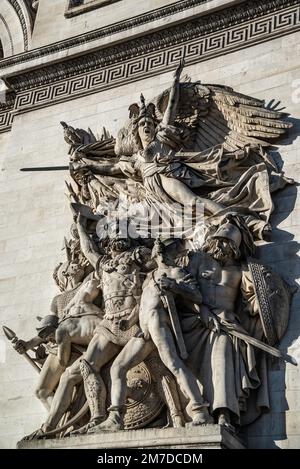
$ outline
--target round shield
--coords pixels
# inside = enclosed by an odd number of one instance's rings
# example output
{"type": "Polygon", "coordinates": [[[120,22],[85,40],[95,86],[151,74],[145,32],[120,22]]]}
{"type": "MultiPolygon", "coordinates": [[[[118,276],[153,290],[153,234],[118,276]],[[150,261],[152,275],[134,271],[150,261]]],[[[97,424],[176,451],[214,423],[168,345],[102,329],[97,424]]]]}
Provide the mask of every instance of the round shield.
{"type": "Polygon", "coordinates": [[[127,388],[126,411],[124,418],[124,429],[134,429],[143,428],[157,417],[161,412],[164,405],[157,391],[157,388],[153,380],[146,364],[143,362],[130,370],[127,374],[127,388]]]}
{"type": "MultiPolygon", "coordinates": [[[[165,405],[161,397],[158,392],[157,386],[147,363],[141,362],[140,364],[130,369],[127,373],[126,382],[127,380],[126,400],[125,407],[126,409],[124,417],[124,429],[138,429],[146,427],[149,424],[161,413],[165,405]]],[[[110,364],[103,369],[102,374],[107,390],[111,389],[110,364]]],[[[110,393],[108,393],[106,406],[107,408],[111,405],[110,398],[110,393]]]]}

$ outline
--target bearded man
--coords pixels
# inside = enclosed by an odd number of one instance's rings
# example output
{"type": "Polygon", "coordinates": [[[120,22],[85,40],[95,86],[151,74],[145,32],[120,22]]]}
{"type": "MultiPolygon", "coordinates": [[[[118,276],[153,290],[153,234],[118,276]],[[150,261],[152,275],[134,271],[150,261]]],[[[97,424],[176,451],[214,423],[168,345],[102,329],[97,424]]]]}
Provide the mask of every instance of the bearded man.
{"type": "Polygon", "coordinates": [[[264,335],[257,307],[253,283],[250,277],[247,263],[242,261],[241,257],[242,237],[240,229],[233,223],[224,222],[215,233],[206,240],[202,251],[191,256],[188,268],[196,276],[202,294],[201,317],[202,324],[196,324],[193,318],[186,315],[182,317],[182,327],[189,354],[189,362],[191,367],[203,386],[203,395],[210,403],[213,414],[220,425],[225,425],[249,423],[259,416],[261,412],[269,407],[269,401],[266,365],[266,357],[248,344],[230,334],[230,330],[234,330],[249,334],[259,340],[264,340],[264,335]],[[218,330],[211,330],[211,315],[215,316],[219,324],[218,330]]]}

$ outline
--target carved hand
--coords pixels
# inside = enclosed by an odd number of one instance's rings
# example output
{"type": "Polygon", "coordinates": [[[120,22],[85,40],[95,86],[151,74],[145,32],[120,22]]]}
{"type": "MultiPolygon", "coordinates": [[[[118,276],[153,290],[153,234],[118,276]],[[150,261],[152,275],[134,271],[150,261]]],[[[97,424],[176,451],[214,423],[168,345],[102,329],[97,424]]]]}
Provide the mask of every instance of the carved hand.
{"type": "Polygon", "coordinates": [[[14,345],[13,345],[15,349],[19,354],[23,354],[28,350],[27,343],[27,342],[20,339],[19,340],[18,339],[14,345]]]}
{"type": "Polygon", "coordinates": [[[79,153],[77,149],[78,148],[72,149],[71,147],[70,160],[73,163],[78,161],[81,157],[80,151],[79,153]]]}
{"type": "Polygon", "coordinates": [[[70,311],[70,309],[69,304],[63,311],[61,319],[64,319],[67,315],[68,317],[68,315],[70,311]]]}
{"type": "Polygon", "coordinates": [[[159,279],[159,283],[162,290],[173,290],[173,291],[177,289],[177,284],[176,280],[167,277],[167,276],[163,276],[159,279]]]}
{"type": "Polygon", "coordinates": [[[214,332],[218,334],[220,333],[220,324],[218,320],[214,317],[213,317],[209,319],[209,328],[214,332]]]}
{"type": "Polygon", "coordinates": [[[84,162],[80,161],[73,161],[72,164],[72,168],[74,171],[78,171],[84,169],[88,169],[88,165],[84,162]]]}

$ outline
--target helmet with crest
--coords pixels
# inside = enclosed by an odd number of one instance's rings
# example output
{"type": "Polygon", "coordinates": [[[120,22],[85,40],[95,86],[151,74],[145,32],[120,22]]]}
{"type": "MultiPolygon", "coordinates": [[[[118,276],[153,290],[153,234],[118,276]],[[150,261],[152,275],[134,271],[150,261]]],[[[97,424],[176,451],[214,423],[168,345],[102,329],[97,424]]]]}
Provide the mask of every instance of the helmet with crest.
{"type": "Polygon", "coordinates": [[[115,150],[116,155],[123,156],[131,156],[142,148],[142,144],[139,132],[139,128],[146,120],[154,130],[158,126],[159,121],[156,115],[156,106],[151,102],[146,104],[144,96],[141,93],[140,100],[140,104],[134,103],[129,106],[129,118],[124,127],[119,131],[116,139],[115,150]]]}

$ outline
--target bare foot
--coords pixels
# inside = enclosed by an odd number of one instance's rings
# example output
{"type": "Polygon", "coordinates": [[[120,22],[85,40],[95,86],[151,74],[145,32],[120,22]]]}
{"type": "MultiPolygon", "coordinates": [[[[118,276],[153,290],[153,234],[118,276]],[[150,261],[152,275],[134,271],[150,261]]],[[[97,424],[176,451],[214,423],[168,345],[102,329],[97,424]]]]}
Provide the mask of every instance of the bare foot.
{"type": "Polygon", "coordinates": [[[120,414],[119,412],[113,411],[112,411],[107,419],[103,422],[98,425],[95,426],[89,430],[88,429],[88,433],[99,433],[107,431],[112,432],[114,432],[119,431],[124,429],[123,419],[120,414]]]}
{"type": "Polygon", "coordinates": [[[88,433],[89,430],[92,429],[98,425],[102,422],[103,422],[104,418],[98,417],[100,418],[96,418],[88,422],[87,424],[80,428],[71,432],[70,434],[71,436],[84,434],[88,433]]]}
{"type": "Polygon", "coordinates": [[[236,431],[235,427],[230,423],[230,413],[228,409],[224,408],[223,408],[219,410],[218,424],[221,426],[223,426],[227,428],[232,431],[236,431]]]}
{"type": "Polygon", "coordinates": [[[214,421],[213,417],[211,417],[208,411],[207,407],[203,407],[202,409],[195,412],[193,414],[192,422],[188,423],[187,426],[197,426],[207,424],[212,424],[215,422],[214,421]]]}
{"type": "Polygon", "coordinates": [[[48,437],[44,434],[54,429],[51,427],[46,425],[42,425],[40,428],[28,435],[24,437],[23,437],[21,441],[31,441],[31,440],[47,438],[48,437]]]}

